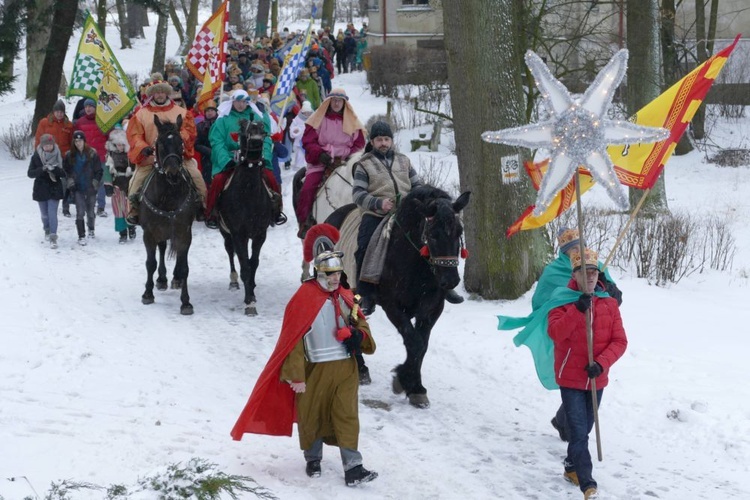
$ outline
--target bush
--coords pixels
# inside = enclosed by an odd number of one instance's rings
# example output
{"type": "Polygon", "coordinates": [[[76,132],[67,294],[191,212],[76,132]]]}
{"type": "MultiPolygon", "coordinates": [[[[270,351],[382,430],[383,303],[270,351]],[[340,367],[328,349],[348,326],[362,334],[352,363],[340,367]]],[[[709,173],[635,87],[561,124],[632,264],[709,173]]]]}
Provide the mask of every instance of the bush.
{"type": "Polygon", "coordinates": [[[445,84],[447,80],[447,65],[445,52],[437,49],[414,49],[399,45],[383,45],[371,47],[370,52],[371,67],[367,74],[368,83],[374,95],[394,98],[398,96],[400,85],[426,85],[438,82],[445,84]]]}
{"type": "Polygon", "coordinates": [[[0,139],[14,158],[19,160],[23,160],[29,158],[33,152],[33,137],[31,131],[31,118],[27,118],[19,123],[11,124],[5,132],[0,137],[0,139]]]}
{"type": "MultiPolygon", "coordinates": [[[[658,286],[679,282],[682,278],[707,269],[722,271],[731,270],[736,249],[736,242],[730,231],[729,223],[721,217],[710,215],[701,217],[683,213],[672,213],[663,215],[637,217],[623,238],[609,265],[624,269],[634,269],[637,277],[644,278],[658,286]]],[[[615,243],[617,237],[628,222],[629,214],[617,214],[597,209],[584,209],[586,245],[599,253],[600,260],[604,262],[615,243]]],[[[570,210],[547,226],[556,247],[556,234],[561,227],[577,227],[576,210],[570,210]]]]}

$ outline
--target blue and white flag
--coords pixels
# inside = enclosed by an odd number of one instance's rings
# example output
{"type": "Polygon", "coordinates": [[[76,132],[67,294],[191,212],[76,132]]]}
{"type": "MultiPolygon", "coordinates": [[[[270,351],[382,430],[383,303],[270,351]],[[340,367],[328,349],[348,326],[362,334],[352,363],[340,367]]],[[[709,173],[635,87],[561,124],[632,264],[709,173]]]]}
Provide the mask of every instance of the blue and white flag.
{"type": "Polygon", "coordinates": [[[271,109],[278,117],[282,118],[287,108],[290,108],[295,98],[292,91],[299,73],[304,66],[305,56],[311,44],[311,34],[313,21],[311,18],[305,37],[301,43],[295,44],[285,57],[284,64],[282,69],[271,100],[271,109]]]}

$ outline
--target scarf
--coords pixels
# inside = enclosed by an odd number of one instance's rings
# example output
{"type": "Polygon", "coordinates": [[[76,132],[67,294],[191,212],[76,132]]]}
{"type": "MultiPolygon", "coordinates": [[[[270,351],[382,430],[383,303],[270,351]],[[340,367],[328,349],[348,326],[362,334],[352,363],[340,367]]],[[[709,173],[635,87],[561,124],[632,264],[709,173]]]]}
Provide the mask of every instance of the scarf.
{"type": "Polygon", "coordinates": [[[37,152],[40,158],[44,168],[47,172],[52,182],[57,182],[57,177],[53,174],[54,168],[61,168],[62,163],[62,159],[60,151],[57,145],[55,143],[53,149],[50,153],[44,150],[41,144],[37,148],[37,152]]]}

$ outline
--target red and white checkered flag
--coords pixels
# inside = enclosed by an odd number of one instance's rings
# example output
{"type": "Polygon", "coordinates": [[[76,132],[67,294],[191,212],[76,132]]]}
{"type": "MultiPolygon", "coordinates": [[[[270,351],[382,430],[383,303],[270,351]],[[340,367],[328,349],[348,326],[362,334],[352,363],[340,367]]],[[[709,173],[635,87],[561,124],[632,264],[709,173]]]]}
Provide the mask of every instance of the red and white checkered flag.
{"type": "Polygon", "coordinates": [[[227,51],[226,37],[228,20],[229,0],[226,0],[203,26],[197,34],[192,46],[187,55],[187,67],[198,80],[204,83],[203,91],[199,97],[199,102],[203,102],[212,98],[215,91],[220,87],[224,77],[225,69],[225,55],[227,51]],[[208,68],[209,75],[206,74],[208,68]]]}

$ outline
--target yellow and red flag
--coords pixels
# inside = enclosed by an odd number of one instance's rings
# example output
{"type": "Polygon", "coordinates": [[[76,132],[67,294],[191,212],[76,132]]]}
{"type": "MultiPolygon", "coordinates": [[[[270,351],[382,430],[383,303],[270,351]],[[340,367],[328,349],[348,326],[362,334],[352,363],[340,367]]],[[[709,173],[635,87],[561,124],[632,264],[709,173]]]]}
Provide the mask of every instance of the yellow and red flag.
{"type": "Polygon", "coordinates": [[[229,0],[225,0],[217,10],[202,27],[196,36],[192,46],[188,53],[186,65],[197,80],[203,82],[203,89],[197,100],[201,110],[205,102],[213,98],[215,92],[221,88],[225,74],[227,46],[226,36],[228,25],[229,0]]]}
{"type": "MultiPolygon", "coordinates": [[[[644,190],[652,187],[658,178],[680,139],[732,51],[738,43],[740,36],[738,34],[733,43],[707,60],[632,116],[630,120],[639,125],[667,128],[670,132],[670,136],[662,142],[630,145],[616,145],[608,147],[609,155],[615,165],[615,173],[622,184],[644,190]]],[[[534,229],[545,225],[566,211],[575,201],[575,176],[566,187],[555,197],[550,206],[542,215],[535,217],[531,215],[534,206],[529,207],[506,231],[506,236],[509,237],[521,230],[534,229]]],[[[527,162],[525,166],[534,186],[538,190],[541,179],[547,168],[549,160],[538,163],[527,162]]],[[[579,168],[581,183],[580,190],[582,194],[593,186],[594,182],[587,170],[579,168]]]]}

